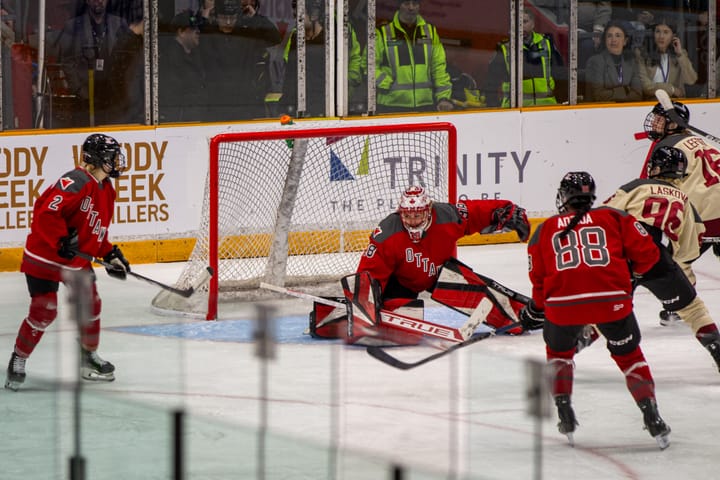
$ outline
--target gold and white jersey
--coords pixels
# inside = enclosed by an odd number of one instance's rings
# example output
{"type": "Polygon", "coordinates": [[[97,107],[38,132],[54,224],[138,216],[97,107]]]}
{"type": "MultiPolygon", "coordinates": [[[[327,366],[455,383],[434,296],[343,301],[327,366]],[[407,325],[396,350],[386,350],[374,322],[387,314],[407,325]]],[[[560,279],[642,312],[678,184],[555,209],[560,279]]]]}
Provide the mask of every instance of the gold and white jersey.
{"type": "Polygon", "coordinates": [[[686,193],[673,183],[652,179],[638,179],[622,186],[608,199],[604,203],[608,206],[616,208],[627,212],[640,221],[648,225],[649,229],[654,236],[662,236],[662,243],[670,248],[674,259],[683,269],[690,280],[694,283],[694,276],[688,264],[700,256],[700,236],[705,232],[705,226],[686,193]]]}
{"type": "Polygon", "coordinates": [[[668,135],[656,144],[654,149],[664,146],[672,146],[683,151],[688,160],[687,176],[676,183],[682,191],[686,193],[707,227],[706,236],[718,236],[720,232],[720,148],[701,137],[687,133],[668,135]]]}

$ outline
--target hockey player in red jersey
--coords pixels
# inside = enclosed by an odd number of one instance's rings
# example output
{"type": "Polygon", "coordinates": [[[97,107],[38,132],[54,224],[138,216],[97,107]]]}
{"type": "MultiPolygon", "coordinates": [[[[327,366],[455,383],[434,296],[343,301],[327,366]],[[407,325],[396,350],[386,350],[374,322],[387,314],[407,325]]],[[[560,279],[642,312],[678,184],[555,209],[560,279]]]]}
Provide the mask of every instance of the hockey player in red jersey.
{"type": "Polygon", "coordinates": [[[660,249],[663,260],[667,265],[666,274],[650,280],[638,277],[637,284],[647,288],[662,302],[664,309],[687,323],[697,339],[711,354],[719,370],[720,368],[720,334],[703,301],[698,297],[694,286],[695,278],[689,264],[700,256],[700,240],[705,228],[688,197],[678,186],[686,174],[687,159],[683,151],[675,147],[661,146],[653,151],[647,168],[648,179],[635,180],[621,187],[604,204],[622,210],[636,217],[651,235],[660,249]]]}
{"type": "MultiPolygon", "coordinates": [[[[373,281],[379,284],[380,300],[383,305],[415,298],[423,291],[432,291],[442,266],[453,257],[459,238],[475,233],[491,233],[503,231],[515,231],[521,241],[526,241],[530,231],[530,226],[524,209],[507,200],[462,200],[455,205],[433,201],[422,186],[414,185],[404,190],[399,201],[398,210],[381,221],[370,236],[369,245],[362,256],[357,269],[357,273],[366,272],[373,281]]],[[[496,328],[512,323],[509,318],[494,308],[485,322],[496,328]]],[[[521,333],[522,329],[518,327],[509,333],[521,333]]]]}
{"type": "Polygon", "coordinates": [[[560,433],[566,434],[572,444],[577,421],[571,403],[576,345],[585,325],[594,324],[605,337],[611,356],[624,375],[627,387],[643,414],[645,426],[661,448],[668,447],[670,429],[661,418],[657,410],[653,377],[640,346],[640,331],[633,311],[631,273],[652,279],[661,254],[649,234],[635,218],[619,210],[607,207],[592,208],[595,197],[595,182],[588,172],[569,172],[563,178],[558,189],[556,202],[559,214],[549,218],[537,228],[528,245],[529,275],[532,286],[532,302],[521,311],[521,321],[536,323],[546,318],[543,329],[547,361],[552,370],[552,392],[558,411],[560,433]]]}
{"type": "Polygon", "coordinates": [[[108,232],[114,211],[115,191],[111,179],[117,178],[126,167],[125,158],[118,143],[114,138],[101,134],[92,134],[84,141],[80,162],[76,168],[66,173],[35,201],[31,229],[26,241],[21,267],[26,279],[31,300],[28,315],[21,323],[7,370],[5,387],[16,391],[25,380],[25,364],[45,332],[57,315],[57,294],[64,270],[87,270],[92,273],[92,288],[91,313],[89,321],[81,330],[82,363],[81,374],[87,380],[113,381],[115,367],[97,354],[100,331],[101,300],[96,290],[94,272],[89,261],[76,255],[78,251],[102,259],[113,266],[106,268],[108,275],[124,280],[130,268],[120,249],[109,241],[108,232]]]}
{"type": "Polygon", "coordinates": [[[521,241],[527,241],[530,229],[525,210],[507,200],[463,200],[455,205],[433,201],[421,186],[411,186],[404,191],[400,199],[398,210],[382,220],[372,233],[369,245],[361,258],[357,272],[367,271],[373,279],[379,282],[382,292],[382,298],[416,298],[420,292],[430,290],[436,281],[439,268],[454,254],[458,240],[467,234],[516,230],[521,241]]]}
{"type": "MultiPolygon", "coordinates": [[[[524,209],[506,200],[462,200],[455,205],[433,201],[422,186],[415,185],[403,190],[397,210],[381,221],[371,234],[369,244],[361,258],[356,273],[343,279],[344,300],[350,305],[356,305],[355,312],[365,311],[367,323],[355,333],[351,321],[348,326],[341,324],[345,320],[352,320],[344,312],[316,303],[310,318],[310,335],[325,338],[346,338],[349,342],[367,344],[365,336],[374,344],[388,340],[392,344],[416,344],[422,336],[406,331],[397,332],[392,325],[377,320],[380,309],[406,314],[416,318],[422,318],[422,301],[417,298],[422,291],[433,291],[433,299],[470,316],[470,321],[484,298],[492,296],[493,306],[484,321],[492,327],[497,328],[511,324],[524,303],[508,296],[508,288],[503,292],[489,288],[484,279],[453,258],[458,239],[473,233],[517,232],[519,239],[526,242],[530,231],[530,226],[524,209]],[[457,285],[473,290],[465,295],[462,289],[445,289],[437,296],[435,287],[443,268],[457,285]]],[[[507,332],[513,334],[523,333],[519,326],[507,332]]],[[[468,334],[476,326],[466,324],[468,334]]],[[[518,297],[524,296],[513,292],[518,297]]]]}

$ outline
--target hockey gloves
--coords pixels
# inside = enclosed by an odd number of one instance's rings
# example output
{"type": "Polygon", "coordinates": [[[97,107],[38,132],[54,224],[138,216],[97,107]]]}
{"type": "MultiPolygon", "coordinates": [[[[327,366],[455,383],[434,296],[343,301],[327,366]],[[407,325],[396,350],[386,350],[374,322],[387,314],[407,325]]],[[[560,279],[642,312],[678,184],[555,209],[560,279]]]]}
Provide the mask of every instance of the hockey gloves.
{"type": "Polygon", "coordinates": [[[524,330],[527,331],[542,329],[544,324],[545,318],[544,313],[540,310],[536,309],[534,302],[531,301],[530,303],[522,308],[519,313],[519,318],[524,330]]]}
{"type": "Polygon", "coordinates": [[[130,265],[117,245],[113,245],[112,249],[108,254],[103,257],[104,262],[109,265],[105,267],[108,274],[112,277],[122,280],[126,280],[127,273],[130,269],[130,265]]]}
{"type": "Polygon", "coordinates": [[[60,245],[57,253],[60,257],[68,259],[72,259],[76,256],[78,249],[78,238],[77,229],[72,228],[68,231],[68,235],[60,239],[60,245]]]}
{"type": "Polygon", "coordinates": [[[482,233],[505,232],[516,231],[521,241],[526,242],[530,234],[530,226],[525,209],[515,204],[511,204],[504,207],[498,208],[492,213],[492,221],[489,226],[482,230],[482,233]]]}

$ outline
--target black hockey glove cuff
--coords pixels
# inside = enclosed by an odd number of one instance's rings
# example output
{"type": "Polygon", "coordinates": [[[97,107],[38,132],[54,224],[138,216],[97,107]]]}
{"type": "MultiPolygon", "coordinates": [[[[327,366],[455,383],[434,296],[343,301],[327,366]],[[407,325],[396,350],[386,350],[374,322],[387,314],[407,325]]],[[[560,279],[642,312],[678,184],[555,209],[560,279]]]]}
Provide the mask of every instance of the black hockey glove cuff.
{"type": "Polygon", "coordinates": [[[504,207],[498,208],[492,213],[492,222],[489,226],[482,230],[482,233],[503,232],[508,232],[513,231],[517,232],[519,239],[524,242],[529,238],[530,230],[530,226],[525,209],[515,204],[511,204],[504,207]]]}
{"type": "Polygon", "coordinates": [[[73,259],[76,255],[78,251],[78,238],[77,229],[72,228],[68,231],[68,235],[60,239],[60,245],[57,253],[60,257],[68,259],[73,259]]]}
{"type": "Polygon", "coordinates": [[[524,330],[527,331],[542,329],[544,324],[545,319],[544,312],[536,308],[534,302],[531,302],[520,310],[519,317],[524,330]]]}
{"type": "Polygon", "coordinates": [[[112,249],[103,259],[105,263],[110,264],[105,267],[108,274],[112,277],[125,280],[128,272],[130,271],[130,265],[117,245],[113,245],[112,249]]]}

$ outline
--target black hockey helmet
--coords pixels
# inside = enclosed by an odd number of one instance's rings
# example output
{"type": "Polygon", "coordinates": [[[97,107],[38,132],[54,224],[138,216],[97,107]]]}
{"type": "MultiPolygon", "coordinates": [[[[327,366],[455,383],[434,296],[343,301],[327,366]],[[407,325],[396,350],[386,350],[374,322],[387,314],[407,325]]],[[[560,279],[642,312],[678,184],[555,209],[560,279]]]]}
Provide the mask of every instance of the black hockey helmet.
{"type": "Polygon", "coordinates": [[[686,176],[687,160],[683,151],[677,148],[668,146],[663,146],[654,150],[648,163],[647,168],[647,173],[649,178],[663,177],[668,178],[683,178],[686,176]],[[660,169],[656,171],[656,167],[660,169]]]}
{"type": "MultiPolygon", "coordinates": [[[[669,134],[682,132],[684,128],[672,122],[667,113],[659,102],[653,108],[651,112],[647,115],[643,126],[645,131],[651,139],[657,140],[662,138],[669,134]]],[[[673,106],[676,113],[687,123],[689,123],[690,117],[689,109],[681,102],[674,101],[673,106]]]]}
{"type": "Polygon", "coordinates": [[[595,192],[596,188],[593,177],[587,172],[580,171],[566,173],[561,181],[557,192],[556,201],[556,207],[560,213],[568,213],[568,206],[574,210],[588,210],[592,205],[596,198],[595,192]]]}
{"type": "Polygon", "coordinates": [[[83,161],[88,164],[103,168],[107,172],[109,177],[116,178],[120,176],[121,172],[125,170],[126,166],[125,156],[121,151],[121,147],[117,141],[112,137],[102,134],[91,134],[84,142],[82,147],[83,161]]]}

